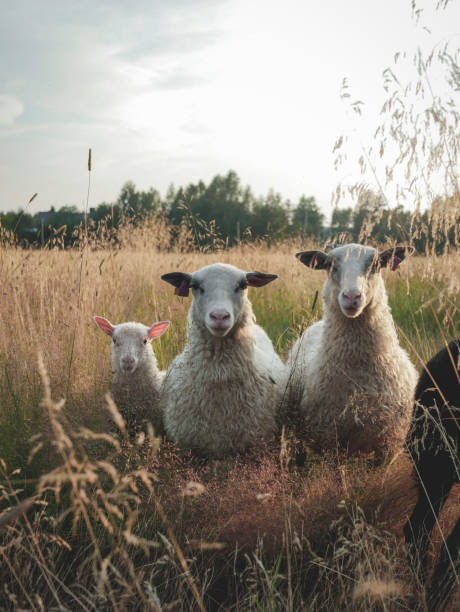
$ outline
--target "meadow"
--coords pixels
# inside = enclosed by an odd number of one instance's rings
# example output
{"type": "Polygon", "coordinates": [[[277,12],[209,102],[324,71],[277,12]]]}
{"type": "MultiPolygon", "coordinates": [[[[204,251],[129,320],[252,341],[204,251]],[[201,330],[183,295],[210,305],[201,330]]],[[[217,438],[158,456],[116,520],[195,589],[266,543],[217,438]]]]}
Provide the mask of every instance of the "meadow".
{"type": "MultiPolygon", "coordinates": [[[[178,242],[175,248],[164,249],[162,220],[139,227],[126,227],[120,244],[94,240],[74,249],[23,250],[5,241],[0,250],[1,307],[0,312],[0,459],[2,505],[0,608],[4,609],[67,610],[285,610],[426,610],[423,591],[408,567],[401,529],[417,500],[409,461],[404,453],[377,468],[370,457],[351,458],[313,453],[287,426],[276,441],[241,456],[210,462],[180,452],[170,443],[157,439],[151,427],[135,441],[130,440],[115,405],[105,396],[111,382],[110,344],[91,319],[96,313],[116,323],[135,319],[146,324],[168,319],[172,322],[168,332],[153,344],[161,369],[184,347],[189,299],[177,297],[159,275],[175,270],[192,271],[214,261],[229,262],[241,268],[279,274],[279,279],[265,288],[248,290],[258,322],[264,327],[283,357],[304,328],[321,317],[321,300],[316,298],[324,279],[323,272],[308,270],[293,255],[304,246],[293,240],[268,248],[263,242],[243,244],[228,250],[197,252],[178,242]],[[25,499],[32,499],[26,515],[2,524],[7,512],[25,499]],[[120,432],[115,435],[109,421],[115,421],[120,432]]],[[[460,335],[459,293],[460,254],[454,249],[443,254],[413,255],[395,272],[383,272],[400,340],[418,369],[449,340],[460,335]]],[[[444,532],[448,532],[460,511],[460,492],[455,488],[435,532],[432,555],[437,554],[444,532]]],[[[454,610],[460,601],[457,593],[451,604],[454,610]]]]}

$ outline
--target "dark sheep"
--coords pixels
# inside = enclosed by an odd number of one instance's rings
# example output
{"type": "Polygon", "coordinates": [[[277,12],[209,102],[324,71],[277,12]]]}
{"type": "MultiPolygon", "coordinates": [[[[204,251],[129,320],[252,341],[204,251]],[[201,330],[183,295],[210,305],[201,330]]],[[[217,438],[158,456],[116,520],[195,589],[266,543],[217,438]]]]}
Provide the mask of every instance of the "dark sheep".
{"type": "MultiPolygon", "coordinates": [[[[426,365],[421,375],[416,389],[413,419],[406,443],[408,451],[414,464],[414,469],[419,491],[419,499],[410,518],[404,528],[404,533],[411,561],[423,580],[426,578],[426,560],[431,532],[453,485],[460,482],[460,394],[459,357],[460,339],[456,339],[434,356],[426,365]]],[[[429,610],[441,609],[446,602],[458,578],[460,567],[460,516],[455,526],[443,545],[439,560],[434,570],[428,595],[429,610]]]]}

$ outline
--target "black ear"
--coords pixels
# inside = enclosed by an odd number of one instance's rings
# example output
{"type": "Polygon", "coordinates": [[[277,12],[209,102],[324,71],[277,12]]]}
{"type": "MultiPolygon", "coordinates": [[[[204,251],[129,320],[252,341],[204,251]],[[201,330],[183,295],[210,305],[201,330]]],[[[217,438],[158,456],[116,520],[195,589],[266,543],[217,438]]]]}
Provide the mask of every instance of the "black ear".
{"type": "Polygon", "coordinates": [[[187,273],[177,272],[174,272],[161,275],[161,280],[168,282],[176,288],[179,288],[184,282],[188,289],[192,276],[187,273]]]}
{"type": "Polygon", "coordinates": [[[259,272],[250,272],[246,274],[246,278],[249,286],[256,287],[261,287],[269,283],[278,278],[278,275],[274,274],[267,274],[259,272]]]}
{"type": "Polygon", "coordinates": [[[415,250],[415,248],[411,246],[395,246],[395,247],[387,249],[381,252],[378,259],[381,267],[387,267],[390,263],[390,269],[395,270],[398,268],[400,263],[404,260],[407,255],[411,255],[415,250]]]}
{"type": "Polygon", "coordinates": [[[188,297],[189,295],[190,283],[193,276],[187,273],[175,272],[172,273],[168,273],[161,276],[161,279],[169,283],[175,287],[175,294],[181,297],[188,297]]]}
{"type": "Polygon", "coordinates": [[[310,250],[296,253],[296,257],[306,266],[316,269],[325,269],[329,268],[331,261],[330,257],[325,253],[321,251],[317,250],[310,250]]]}

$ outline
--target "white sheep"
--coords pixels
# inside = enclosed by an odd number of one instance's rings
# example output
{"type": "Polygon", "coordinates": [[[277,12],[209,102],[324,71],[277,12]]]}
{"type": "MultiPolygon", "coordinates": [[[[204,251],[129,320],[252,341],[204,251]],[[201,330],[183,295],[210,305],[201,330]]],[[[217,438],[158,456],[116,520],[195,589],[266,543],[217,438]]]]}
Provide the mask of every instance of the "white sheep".
{"type": "Polygon", "coordinates": [[[169,326],[169,321],[164,321],[154,324],[150,327],[136,322],[127,322],[115,326],[103,317],[95,316],[94,319],[99,328],[106,334],[112,338],[111,349],[112,369],[114,374],[111,389],[112,396],[131,433],[135,433],[139,427],[142,421],[148,420],[152,423],[157,434],[163,432],[163,421],[159,406],[160,389],[165,373],[158,370],[157,361],[150,340],[161,336],[169,326]]]}
{"type": "Polygon", "coordinates": [[[184,351],[174,359],[169,368],[163,385],[160,403],[163,413],[167,435],[182,447],[210,456],[221,456],[229,453],[242,451],[261,438],[269,438],[275,432],[277,406],[281,397],[286,376],[286,368],[277,355],[269,338],[255,322],[251,304],[247,296],[247,286],[260,287],[274,280],[278,276],[256,272],[246,273],[228,264],[216,263],[202,268],[192,274],[177,272],[165,274],[161,278],[176,287],[179,295],[185,296],[192,288],[193,302],[188,313],[188,336],[184,351]]]}
{"type": "Polygon", "coordinates": [[[417,374],[406,353],[399,344],[380,269],[389,265],[393,271],[405,257],[407,247],[396,247],[379,253],[373,247],[349,244],[334,249],[327,254],[320,251],[305,251],[296,255],[305,266],[327,271],[328,275],[323,287],[323,319],[307,329],[292,348],[289,359],[291,368],[290,387],[299,398],[299,411],[307,438],[324,449],[334,450],[339,446],[347,447],[350,453],[375,451],[377,457],[383,458],[402,446],[409,426],[417,374]]]}

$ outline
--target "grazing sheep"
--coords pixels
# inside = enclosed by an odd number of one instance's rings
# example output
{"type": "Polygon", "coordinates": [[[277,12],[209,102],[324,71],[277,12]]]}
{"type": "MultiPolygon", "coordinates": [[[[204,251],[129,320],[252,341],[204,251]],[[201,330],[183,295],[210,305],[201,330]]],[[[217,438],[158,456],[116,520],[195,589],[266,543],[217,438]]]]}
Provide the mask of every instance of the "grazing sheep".
{"type": "Polygon", "coordinates": [[[271,341],[262,329],[257,325],[247,295],[247,287],[261,287],[274,280],[278,276],[256,272],[246,273],[229,264],[218,263],[206,266],[191,274],[176,272],[162,275],[162,279],[176,287],[178,295],[186,296],[192,288],[193,302],[188,313],[188,336],[184,351],[174,359],[168,370],[163,386],[160,404],[163,411],[167,435],[182,447],[210,456],[221,456],[229,453],[242,451],[261,438],[274,434],[276,412],[287,370],[275,352],[271,341]]]}
{"type": "MultiPolygon", "coordinates": [[[[416,389],[413,419],[407,439],[407,449],[412,459],[419,491],[419,499],[404,529],[411,560],[416,568],[421,570],[422,578],[426,578],[426,559],[431,532],[453,485],[460,482],[460,339],[456,339],[433,357],[426,365],[421,375],[416,389]]],[[[443,546],[439,561],[434,571],[428,596],[429,609],[437,609],[445,603],[460,571],[460,516],[455,526],[443,546]]]]}
{"type": "Polygon", "coordinates": [[[156,358],[150,341],[162,335],[170,325],[169,321],[158,322],[149,327],[137,322],[127,322],[115,326],[104,318],[95,315],[94,319],[99,328],[112,339],[111,349],[113,376],[111,391],[114,400],[127,424],[128,431],[135,433],[140,427],[141,422],[147,420],[152,422],[156,433],[163,433],[163,421],[159,406],[159,399],[160,389],[165,373],[158,370],[156,358]]]}
{"type": "Polygon", "coordinates": [[[378,253],[373,247],[349,244],[334,249],[327,254],[320,251],[305,251],[296,255],[305,266],[327,271],[328,275],[323,287],[323,319],[313,325],[298,339],[290,353],[289,362],[291,366],[290,396],[297,395],[297,404],[302,426],[309,440],[324,449],[334,450],[339,446],[346,447],[350,453],[375,451],[376,457],[382,458],[403,444],[408,429],[417,374],[406,353],[399,344],[380,269],[389,265],[395,270],[405,256],[406,248],[398,247],[378,253]]]}

